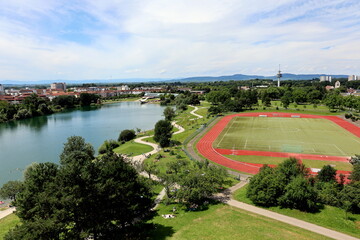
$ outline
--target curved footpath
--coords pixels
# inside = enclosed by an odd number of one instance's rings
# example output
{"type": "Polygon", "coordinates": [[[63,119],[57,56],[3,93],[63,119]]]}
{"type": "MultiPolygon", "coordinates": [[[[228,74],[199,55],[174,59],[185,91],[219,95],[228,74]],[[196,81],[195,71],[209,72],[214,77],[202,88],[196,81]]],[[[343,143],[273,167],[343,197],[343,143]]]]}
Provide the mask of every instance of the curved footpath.
{"type": "MultiPolygon", "coordinates": [[[[160,148],[158,144],[153,143],[144,141],[143,139],[151,137],[153,137],[153,135],[151,136],[146,136],[134,139],[135,142],[142,144],[148,145],[152,147],[153,149],[152,151],[139,155],[135,156],[131,158],[132,161],[137,163],[141,163],[145,160],[148,155],[152,155],[160,151],[160,148]]],[[[171,122],[173,123],[171,124],[179,130],[173,133],[174,135],[177,134],[184,132],[186,130],[175,122],[171,122]]]]}
{"type": "MultiPolygon", "coordinates": [[[[197,117],[197,119],[200,119],[204,117],[200,115],[195,113],[199,108],[196,106],[190,105],[190,106],[195,108],[189,113],[197,117]]],[[[194,119],[189,119],[192,120],[196,120],[194,119]]]]}
{"type": "Polygon", "coordinates": [[[246,185],[246,182],[241,182],[222,193],[217,195],[213,198],[234,207],[241,209],[276,220],[295,226],[301,228],[320,234],[333,239],[342,240],[359,240],[358,238],[342,233],[323,227],[304,221],[277,213],[261,208],[248,204],[232,199],[232,194],[238,189],[246,185]]]}

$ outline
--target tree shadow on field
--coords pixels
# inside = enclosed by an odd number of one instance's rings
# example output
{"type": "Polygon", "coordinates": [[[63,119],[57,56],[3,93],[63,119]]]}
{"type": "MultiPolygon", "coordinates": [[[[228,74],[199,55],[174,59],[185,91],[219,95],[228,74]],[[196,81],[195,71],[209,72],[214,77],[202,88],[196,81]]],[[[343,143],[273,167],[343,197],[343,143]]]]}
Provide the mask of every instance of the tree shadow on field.
{"type": "Polygon", "coordinates": [[[144,239],[155,240],[163,240],[167,238],[172,236],[175,232],[172,226],[165,226],[160,224],[154,223],[153,223],[149,232],[148,233],[146,238],[144,239]]]}

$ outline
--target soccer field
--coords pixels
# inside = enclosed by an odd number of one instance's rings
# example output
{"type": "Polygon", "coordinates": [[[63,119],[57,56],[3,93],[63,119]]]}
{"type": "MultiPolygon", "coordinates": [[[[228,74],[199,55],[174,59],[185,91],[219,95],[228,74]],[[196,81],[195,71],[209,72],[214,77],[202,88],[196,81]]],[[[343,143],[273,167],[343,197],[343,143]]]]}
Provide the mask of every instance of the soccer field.
{"type": "Polygon", "coordinates": [[[213,147],[218,148],[238,150],[268,151],[275,152],[284,152],[310,154],[340,156],[351,156],[355,154],[359,154],[360,146],[360,139],[331,121],[324,119],[302,118],[254,117],[234,117],[227,125],[214,142],[213,147]]]}

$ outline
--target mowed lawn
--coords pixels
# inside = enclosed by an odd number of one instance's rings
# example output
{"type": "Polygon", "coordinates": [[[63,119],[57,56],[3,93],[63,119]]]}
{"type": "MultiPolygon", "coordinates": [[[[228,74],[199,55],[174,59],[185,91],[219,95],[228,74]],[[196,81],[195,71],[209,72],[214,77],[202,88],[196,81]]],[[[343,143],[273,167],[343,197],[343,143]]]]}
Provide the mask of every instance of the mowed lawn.
{"type": "Polygon", "coordinates": [[[359,153],[358,150],[360,147],[360,139],[346,130],[326,119],[295,118],[259,117],[234,117],[228,124],[222,133],[218,137],[214,143],[215,148],[262,151],[285,152],[322,155],[343,156],[351,156],[359,153]]]}
{"type": "MultiPolygon", "coordinates": [[[[231,159],[234,160],[243,162],[252,163],[264,164],[277,165],[282,162],[288,158],[274,157],[263,156],[241,155],[225,155],[226,157],[231,159]]],[[[348,162],[326,161],[319,160],[301,159],[302,163],[305,164],[306,167],[311,168],[317,168],[321,169],[324,165],[329,165],[333,166],[336,170],[352,171],[352,165],[348,162]]]]}
{"type": "Polygon", "coordinates": [[[209,210],[196,212],[186,212],[183,210],[178,210],[174,219],[165,219],[160,215],[173,213],[171,212],[173,205],[166,206],[162,204],[159,210],[159,216],[155,217],[151,222],[159,224],[156,230],[151,232],[151,239],[170,239],[174,240],[181,239],[198,239],[215,240],[220,239],[224,240],[243,239],[330,239],[325,237],[284,223],[255,214],[246,211],[221,204],[210,206],[209,210]]]}
{"type": "Polygon", "coordinates": [[[114,152],[122,154],[125,154],[130,156],[134,156],[149,152],[153,150],[153,149],[151,146],[134,142],[135,141],[129,141],[131,142],[127,142],[114,149],[114,152]]]}

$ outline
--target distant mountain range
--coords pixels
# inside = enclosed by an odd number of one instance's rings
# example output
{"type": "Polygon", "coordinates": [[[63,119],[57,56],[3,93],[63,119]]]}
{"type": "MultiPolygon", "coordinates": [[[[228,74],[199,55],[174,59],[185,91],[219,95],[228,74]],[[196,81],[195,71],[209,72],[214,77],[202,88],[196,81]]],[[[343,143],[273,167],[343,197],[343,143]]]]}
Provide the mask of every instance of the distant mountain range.
{"type": "MultiPolygon", "coordinates": [[[[68,84],[98,83],[120,83],[159,82],[206,82],[221,81],[240,80],[263,79],[277,79],[276,76],[247,75],[239,74],[233,74],[235,75],[221,76],[205,76],[193,77],[174,79],[164,79],[144,78],[122,79],[110,79],[102,80],[98,79],[86,80],[53,80],[31,81],[20,81],[6,80],[0,81],[0,84],[9,85],[45,85],[50,84],[54,82],[65,82],[68,84]]],[[[284,73],[281,79],[284,80],[309,80],[319,78],[327,74],[296,74],[284,73]]],[[[347,78],[349,75],[328,75],[334,78],[347,78]]]]}
{"type": "MultiPolygon", "coordinates": [[[[220,81],[241,80],[262,79],[270,79],[274,80],[277,79],[277,76],[270,76],[252,75],[234,74],[236,75],[225,76],[213,77],[207,76],[209,77],[203,76],[205,77],[195,77],[185,78],[177,80],[175,81],[188,82],[205,82],[220,81]]],[[[320,78],[320,76],[324,76],[326,74],[296,74],[284,73],[281,79],[282,80],[312,80],[310,79],[320,78]]],[[[346,78],[349,76],[347,75],[328,75],[333,77],[334,78],[346,78]]],[[[171,80],[174,81],[176,80],[171,80]]]]}

